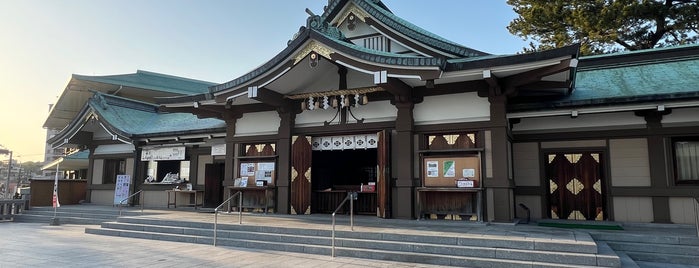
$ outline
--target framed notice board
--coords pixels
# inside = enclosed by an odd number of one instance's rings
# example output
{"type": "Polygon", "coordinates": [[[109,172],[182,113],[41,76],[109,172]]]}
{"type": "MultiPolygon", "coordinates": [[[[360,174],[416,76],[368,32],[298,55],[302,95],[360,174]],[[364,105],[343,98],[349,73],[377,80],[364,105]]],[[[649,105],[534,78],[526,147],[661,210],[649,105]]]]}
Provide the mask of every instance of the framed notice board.
{"type": "Polygon", "coordinates": [[[274,185],[275,175],[275,161],[246,161],[240,163],[239,176],[241,178],[248,178],[247,186],[255,186],[257,181],[266,181],[265,185],[274,185]]]}
{"type": "Polygon", "coordinates": [[[457,181],[465,179],[474,181],[473,187],[477,188],[480,187],[481,173],[481,163],[479,155],[471,155],[467,156],[439,157],[423,157],[422,175],[424,187],[457,187],[457,181]]]}

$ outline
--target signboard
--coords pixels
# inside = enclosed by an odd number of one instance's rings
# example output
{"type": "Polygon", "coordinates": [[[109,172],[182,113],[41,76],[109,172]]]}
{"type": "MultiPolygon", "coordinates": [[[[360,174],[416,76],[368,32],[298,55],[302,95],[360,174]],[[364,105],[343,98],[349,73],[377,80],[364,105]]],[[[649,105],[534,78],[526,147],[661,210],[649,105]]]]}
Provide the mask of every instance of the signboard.
{"type": "Polygon", "coordinates": [[[211,155],[214,156],[225,156],[226,154],[226,144],[216,144],[211,146],[211,155]]]}
{"type": "Polygon", "coordinates": [[[123,200],[127,198],[129,196],[130,186],[130,175],[117,175],[116,182],[116,184],[114,194],[114,204],[117,205],[123,200]]]}
{"type": "Polygon", "coordinates": [[[164,160],[185,160],[185,146],[179,147],[165,147],[159,148],[143,149],[141,156],[141,161],[164,160]]]}

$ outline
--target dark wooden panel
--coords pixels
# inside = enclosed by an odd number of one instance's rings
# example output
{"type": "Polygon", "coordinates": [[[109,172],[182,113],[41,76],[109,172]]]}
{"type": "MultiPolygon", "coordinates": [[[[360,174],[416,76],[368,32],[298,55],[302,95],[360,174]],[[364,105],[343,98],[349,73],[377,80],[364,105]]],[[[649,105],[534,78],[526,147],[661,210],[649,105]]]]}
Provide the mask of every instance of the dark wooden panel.
{"type": "Polygon", "coordinates": [[[310,214],[311,210],[311,175],[312,151],[311,141],[309,136],[294,136],[292,140],[292,149],[291,164],[292,168],[291,175],[291,214],[310,214]]]}
{"type": "Polygon", "coordinates": [[[391,187],[390,182],[390,175],[388,174],[389,158],[389,143],[387,140],[387,135],[385,130],[378,133],[377,162],[377,203],[376,216],[383,218],[389,218],[391,217],[389,200],[391,200],[390,195],[390,191],[391,187]]]}

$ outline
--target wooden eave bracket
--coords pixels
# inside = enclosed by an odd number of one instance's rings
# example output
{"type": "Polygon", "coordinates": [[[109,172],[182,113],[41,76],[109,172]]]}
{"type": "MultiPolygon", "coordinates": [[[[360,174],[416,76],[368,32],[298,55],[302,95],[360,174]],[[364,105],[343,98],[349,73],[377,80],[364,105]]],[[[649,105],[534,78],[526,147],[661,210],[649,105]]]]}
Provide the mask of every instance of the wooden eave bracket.
{"type": "Polygon", "coordinates": [[[540,82],[543,77],[562,72],[569,70],[577,66],[578,60],[576,59],[566,59],[555,65],[540,68],[528,71],[507,77],[503,79],[502,84],[507,89],[505,93],[510,94],[514,93],[515,88],[533,83],[540,82]]]}
{"type": "Polygon", "coordinates": [[[288,105],[288,100],[281,94],[272,90],[262,87],[258,87],[254,86],[252,87],[248,87],[248,98],[249,98],[274,107],[280,107],[288,105]]]}
{"type": "Polygon", "coordinates": [[[396,101],[400,102],[404,102],[411,101],[412,93],[412,88],[399,79],[390,77],[388,77],[384,80],[381,80],[377,85],[381,87],[393,95],[394,95],[396,101]]]}

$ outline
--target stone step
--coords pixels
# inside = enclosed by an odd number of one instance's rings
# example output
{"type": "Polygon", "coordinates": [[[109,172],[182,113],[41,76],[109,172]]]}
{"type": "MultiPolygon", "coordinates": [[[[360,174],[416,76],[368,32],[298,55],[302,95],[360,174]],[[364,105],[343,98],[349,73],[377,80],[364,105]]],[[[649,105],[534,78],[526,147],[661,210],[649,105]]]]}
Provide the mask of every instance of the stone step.
{"type": "MultiPolygon", "coordinates": [[[[98,219],[92,218],[74,217],[70,217],[63,216],[59,217],[59,224],[68,224],[91,225],[99,225],[105,221],[114,220],[112,219],[98,219]]],[[[53,215],[31,214],[22,214],[15,217],[15,222],[36,223],[51,223],[53,220],[53,215]]]]}
{"type": "Polygon", "coordinates": [[[638,243],[651,244],[683,245],[699,246],[699,238],[696,236],[670,236],[659,234],[637,233],[618,233],[606,232],[602,233],[590,232],[593,238],[598,241],[632,242],[638,243]]]}
{"type": "MultiPolygon", "coordinates": [[[[440,244],[388,241],[381,241],[379,236],[370,239],[336,238],[336,245],[351,248],[386,250],[420,253],[437,254],[453,256],[474,257],[493,258],[530,261],[548,261],[555,260],[556,263],[586,265],[596,265],[599,257],[603,259],[604,255],[561,252],[556,252],[537,250],[528,250],[488,247],[482,245],[476,246],[463,246],[440,244]]],[[[224,238],[273,242],[326,246],[330,246],[332,242],[330,236],[312,235],[302,235],[241,231],[237,231],[222,229],[217,234],[217,238],[224,238]]],[[[213,230],[197,228],[123,223],[119,222],[104,222],[101,227],[110,229],[136,231],[213,237],[213,230]]]]}
{"type": "MultiPolygon", "coordinates": [[[[578,241],[563,240],[557,241],[546,239],[526,239],[507,237],[462,234],[449,236],[438,236],[396,233],[357,232],[345,231],[336,231],[336,238],[363,239],[443,245],[484,247],[561,252],[583,253],[592,254],[597,253],[597,244],[585,233],[581,233],[582,238],[578,241]],[[587,235],[587,239],[583,236],[587,235]]],[[[331,237],[331,229],[295,228],[255,225],[220,224],[216,227],[221,231],[237,231],[257,233],[282,234],[310,236],[331,237]]],[[[178,221],[129,217],[122,217],[118,219],[119,223],[141,224],[161,227],[163,226],[197,228],[213,230],[213,224],[209,223],[178,221]]]]}
{"type": "MultiPolygon", "coordinates": [[[[76,214],[97,215],[114,215],[118,216],[120,213],[118,207],[93,207],[85,206],[87,207],[73,206],[64,206],[66,207],[61,207],[56,210],[57,213],[72,213],[76,214]]],[[[32,210],[26,210],[25,213],[35,214],[54,213],[54,208],[50,207],[32,207],[32,210]]],[[[121,212],[124,215],[141,215],[140,209],[136,209],[131,207],[124,207],[121,212]]]]}
{"type": "Polygon", "coordinates": [[[608,245],[615,250],[627,252],[627,251],[638,252],[661,253],[695,256],[699,256],[699,246],[680,245],[660,244],[643,243],[631,242],[627,242],[607,241],[608,245]]]}
{"type": "Polygon", "coordinates": [[[686,255],[663,253],[639,252],[626,251],[624,252],[637,262],[648,262],[669,264],[688,265],[699,265],[699,255],[689,256],[691,255],[686,255]]]}
{"type": "MultiPolygon", "coordinates": [[[[606,259],[600,259],[601,263],[597,262],[573,265],[557,263],[549,259],[542,262],[529,260],[500,259],[496,256],[492,258],[457,256],[380,249],[370,249],[336,246],[336,256],[355,257],[428,264],[475,267],[568,267],[594,266],[598,265],[618,267],[619,263],[605,263],[606,259]]],[[[284,251],[327,255],[331,255],[331,247],[327,245],[322,245],[264,241],[257,239],[217,238],[217,245],[226,246],[284,251]]],[[[213,237],[195,235],[163,233],[117,229],[99,228],[86,228],[86,233],[127,237],[205,244],[213,243],[213,237]]],[[[346,240],[339,240],[341,244],[346,240]]]]}

